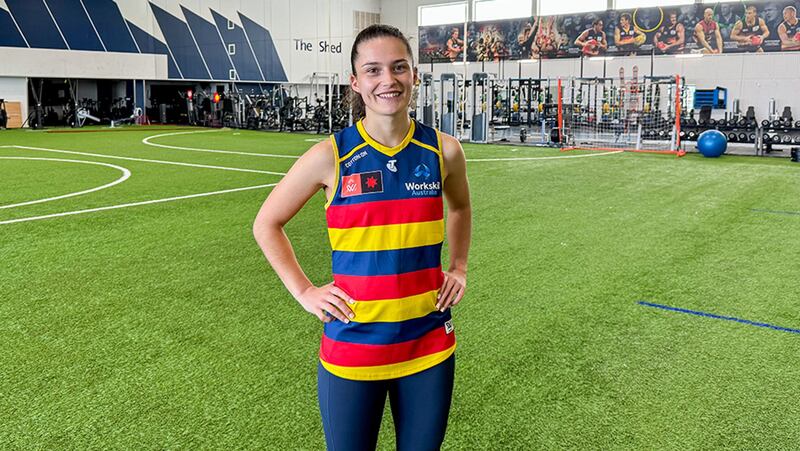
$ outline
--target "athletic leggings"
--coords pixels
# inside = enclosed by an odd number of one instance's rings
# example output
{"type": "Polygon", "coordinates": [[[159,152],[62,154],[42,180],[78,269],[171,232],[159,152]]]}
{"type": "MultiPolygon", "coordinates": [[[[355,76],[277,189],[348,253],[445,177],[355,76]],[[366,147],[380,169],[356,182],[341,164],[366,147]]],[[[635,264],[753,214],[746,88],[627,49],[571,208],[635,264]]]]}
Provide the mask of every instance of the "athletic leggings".
{"type": "Polygon", "coordinates": [[[417,451],[438,450],[444,439],[451,402],[454,378],[455,358],[454,353],[446,360],[424,371],[400,378],[376,381],[358,381],[341,378],[332,374],[318,363],[318,392],[319,404],[328,451],[373,451],[376,447],[387,391],[389,396],[396,433],[396,446],[398,451],[412,450],[417,451]]]}

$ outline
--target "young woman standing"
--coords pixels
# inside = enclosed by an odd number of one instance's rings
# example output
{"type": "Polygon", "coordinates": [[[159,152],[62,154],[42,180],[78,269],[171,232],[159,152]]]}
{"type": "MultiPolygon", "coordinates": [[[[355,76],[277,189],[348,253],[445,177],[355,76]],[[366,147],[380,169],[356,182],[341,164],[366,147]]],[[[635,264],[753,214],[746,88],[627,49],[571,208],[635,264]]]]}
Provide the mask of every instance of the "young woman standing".
{"type": "Polygon", "coordinates": [[[437,450],[443,441],[452,397],[456,342],[450,307],[462,301],[466,286],[467,257],[471,232],[471,211],[464,153],[458,140],[410,119],[409,110],[417,75],[409,42],[396,27],[373,25],[360,32],[352,46],[350,87],[356,123],[309,149],[267,197],[256,219],[253,233],[271,265],[298,303],[324,323],[318,366],[318,397],[328,450],[375,450],[387,392],[390,399],[398,450],[437,450]],[[332,253],[333,283],[315,287],[301,270],[283,227],[320,188],[326,192],[326,214],[332,253]],[[445,235],[443,196],[448,201],[447,235],[450,253],[450,268],[441,270],[441,249],[445,235]]]}

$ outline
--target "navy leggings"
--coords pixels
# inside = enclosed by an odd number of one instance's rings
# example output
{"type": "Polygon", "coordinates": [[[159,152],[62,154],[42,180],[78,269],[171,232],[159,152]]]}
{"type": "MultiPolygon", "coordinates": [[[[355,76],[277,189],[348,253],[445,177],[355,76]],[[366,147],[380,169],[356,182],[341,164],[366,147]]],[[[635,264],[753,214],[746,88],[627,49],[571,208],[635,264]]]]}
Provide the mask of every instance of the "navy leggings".
{"type": "Polygon", "coordinates": [[[318,398],[328,451],[374,451],[376,447],[387,391],[389,396],[396,433],[396,447],[398,451],[413,450],[417,451],[438,450],[444,439],[452,397],[455,363],[455,353],[446,360],[422,372],[395,379],[375,381],[358,381],[341,378],[332,374],[318,363],[318,398]]]}

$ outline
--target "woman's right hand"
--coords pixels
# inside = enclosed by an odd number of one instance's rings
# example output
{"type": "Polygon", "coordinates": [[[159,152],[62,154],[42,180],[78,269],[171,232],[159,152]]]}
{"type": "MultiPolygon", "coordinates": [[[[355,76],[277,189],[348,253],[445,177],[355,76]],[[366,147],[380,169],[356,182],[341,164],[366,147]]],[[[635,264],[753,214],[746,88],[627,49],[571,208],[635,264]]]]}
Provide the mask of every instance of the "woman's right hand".
{"type": "Polygon", "coordinates": [[[349,323],[351,318],[355,316],[354,312],[347,306],[356,302],[341,289],[337,287],[332,282],[321,287],[311,286],[301,293],[298,300],[305,310],[319,318],[322,322],[326,323],[331,322],[335,318],[345,323],[349,323]]]}

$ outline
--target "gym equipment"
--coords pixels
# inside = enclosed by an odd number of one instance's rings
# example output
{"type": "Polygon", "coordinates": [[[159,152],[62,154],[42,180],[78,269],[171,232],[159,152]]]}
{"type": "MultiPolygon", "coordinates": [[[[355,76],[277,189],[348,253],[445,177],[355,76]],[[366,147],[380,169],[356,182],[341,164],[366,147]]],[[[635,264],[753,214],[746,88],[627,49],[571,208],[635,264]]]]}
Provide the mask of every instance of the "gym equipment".
{"type": "Polygon", "coordinates": [[[434,97],[434,81],[432,73],[422,73],[420,76],[419,96],[417,106],[418,110],[422,112],[417,117],[421,119],[421,123],[430,127],[434,127],[435,118],[434,113],[435,98],[434,97]]]}
{"type": "Polygon", "coordinates": [[[472,74],[472,94],[471,135],[471,141],[477,143],[486,143],[488,139],[489,123],[489,118],[491,117],[492,103],[489,88],[490,75],[483,72],[477,72],[472,74]]]}
{"type": "Polygon", "coordinates": [[[721,156],[725,151],[727,147],[727,140],[724,134],[716,130],[707,130],[699,135],[696,146],[699,152],[706,157],[712,158],[721,156]]]}
{"type": "Polygon", "coordinates": [[[458,116],[459,100],[459,74],[451,73],[443,73],[440,77],[440,84],[441,88],[439,109],[441,125],[440,123],[440,130],[445,133],[449,134],[457,137],[456,126],[458,116]]]}

